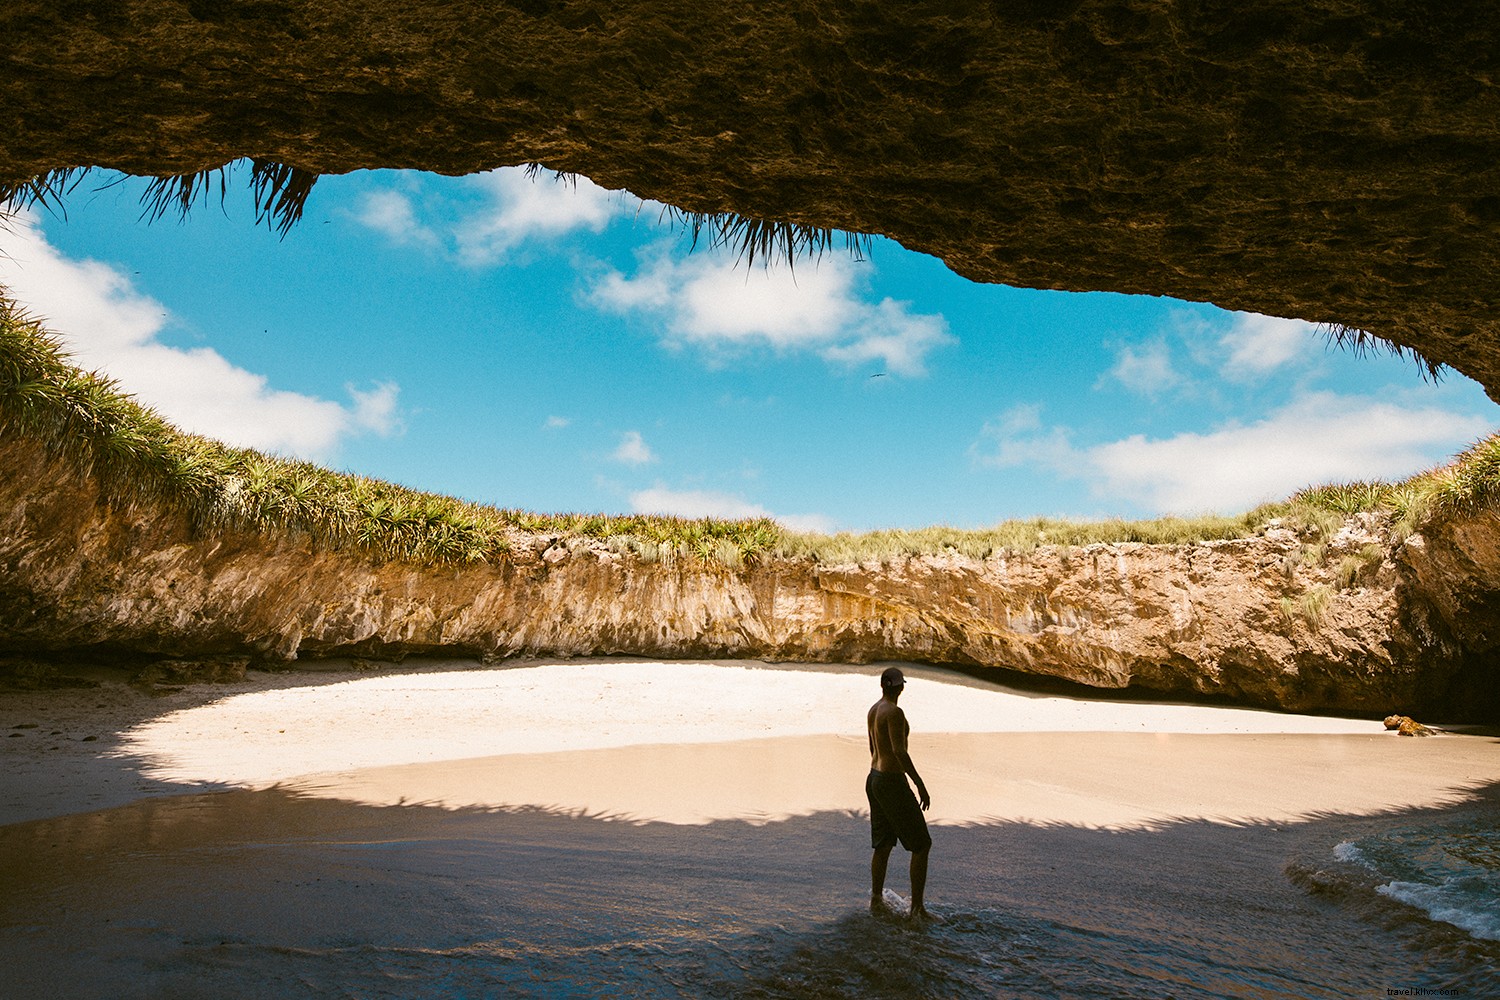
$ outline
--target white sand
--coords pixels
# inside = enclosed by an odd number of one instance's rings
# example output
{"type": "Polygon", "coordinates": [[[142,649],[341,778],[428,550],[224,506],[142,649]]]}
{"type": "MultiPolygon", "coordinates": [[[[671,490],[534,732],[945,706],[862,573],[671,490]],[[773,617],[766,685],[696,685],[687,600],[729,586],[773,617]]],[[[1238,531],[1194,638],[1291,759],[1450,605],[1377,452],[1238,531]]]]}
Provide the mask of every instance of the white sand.
{"type": "MultiPolygon", "coordinates": [[[[878,667],[834,672],[807,666],[781,668],[743,661],[701,662],[553,662],[526,667],[366,678],[321,686],[242,695],[154,719],[124,734],[127,752],[145,758],[149,776],[172,781],[227,781],[257,786],[321,772],[514,754],[606,749],[651,744],[710,743],[824,734],[864,740],[864,713],[879,696],[878,667]]],[[[1026,694],[926,668],[907,666],[908,686],[901,702],[916,733],[1082,732],[1378,734],[1384,729],[1379,722],[1214,707],[1088,701],[1026,694]]]]}
{"type": "MultiPolygon", "coordinates": [[[[135,762],[143,776],[170,786],[212,783],[254,788],[280,784],[303,792],[368,803],[500,808],[535,806],[631,819],[691,824],[734,818],[760,822],[826,810],[861,810],[868,759],[863,716],[877,697],[881,666],[773,666],[750,662],[664,663],[620,660],[563,662],[350,679],[321,686],[251,692],[148,719],[124,732],[116,753],[135,762]]],[[[913,726],[912,754],[933,792],[932,822],[958,824],[1009,819],[1105,826],[1146,825],[1182,817],[1289,820],[1332,810],[1361,812],[1451,801],[1492,773],[1490,742],[1477,738],[1399,739],[1377,722],[1214,707],[1091,701],[1018,692],[930,668],[907,666],[908,686],[901,702],[913,726]]]]}

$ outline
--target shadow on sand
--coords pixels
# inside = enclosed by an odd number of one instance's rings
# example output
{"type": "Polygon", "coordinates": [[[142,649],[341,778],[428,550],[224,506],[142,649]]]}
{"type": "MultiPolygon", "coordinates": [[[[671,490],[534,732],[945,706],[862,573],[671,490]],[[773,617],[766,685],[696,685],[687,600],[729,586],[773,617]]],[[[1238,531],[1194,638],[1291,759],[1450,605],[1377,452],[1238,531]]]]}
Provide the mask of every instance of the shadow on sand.
{"type": "Polygon", "coordinates": [[[1460,805],[1369,816],[1327,815],[1296,823],[1171,823],[1152,830],[1113,831],[1016,823],[938,828],[928,897],[942,922],[926,931],[872,919],[864,910],[868,855],[867,826],[857,814],[827,813],[757,826],[735,821],[688,827],[531,810],[486,811],[363,806],[269,790],[189,795],[0,828],[0,956],[15,994],[87,997],[492,996],[953,997],[975,996],[1177,997],[1382,995],[1393,988],[1465,989],[1475,997],[1500,991],[1500,944],[1477,939],[1376,892],[1370,877],[1334,857],[1336,845],[1390,831],[1464,823],[1498,825],[1500,784],[1488,784],[1460,805]]]}

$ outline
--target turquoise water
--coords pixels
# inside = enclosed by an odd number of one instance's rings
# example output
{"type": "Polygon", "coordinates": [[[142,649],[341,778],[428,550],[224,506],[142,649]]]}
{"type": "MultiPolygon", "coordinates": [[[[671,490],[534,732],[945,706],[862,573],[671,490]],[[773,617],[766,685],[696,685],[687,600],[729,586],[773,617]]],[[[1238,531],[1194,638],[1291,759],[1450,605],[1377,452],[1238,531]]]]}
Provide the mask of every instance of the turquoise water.
{"type": "MultiPolygon", "coordinates": [[[[732,821],[692,827],[623,824],[584,816],[356,806],[269,791],[186,796],[85,815],[0,828],[0,995],[104,998],[828,997],[1385,997],[1391,989],[1459,990],[1465,996],[1500,996],[1500,943],[1440,918],[1382,886],[1429,885],[1468,912],[1494,915],[1494,804],[1380,819],[1332,817],[1296,825],[1180,823],[1155,831],[1116,832],[1019,824],[936,828],[929,901],[942,923],[921,932],[867,914],[868,827],[858,815],[824,814],[757,826],[732,821]]],[[[889,885],[905,893],[904,856],[896,853],[889,885]]]]}

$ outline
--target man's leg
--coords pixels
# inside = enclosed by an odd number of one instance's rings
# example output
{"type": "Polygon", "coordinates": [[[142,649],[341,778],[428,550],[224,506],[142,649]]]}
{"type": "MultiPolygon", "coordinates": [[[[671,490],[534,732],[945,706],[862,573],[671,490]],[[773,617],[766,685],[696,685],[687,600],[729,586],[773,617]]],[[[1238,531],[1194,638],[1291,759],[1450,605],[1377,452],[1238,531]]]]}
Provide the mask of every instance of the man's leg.
{"type": "Polygon", "coordinates": [[[930,846],[912,854],[910,861],[910,879],[912,895],[911,900],[911,914],[912,918],[925,917],[924,895],[930,846]]]}
{"type": "Polygon", "coordinates": [[[870,907],[872,911],[877,913],[886,912],[887,908],[884,903],[883,892],[889,857],[894,845],[889,845],[873,849],[871,868],[871,879],[872,889],[870,907]]]}

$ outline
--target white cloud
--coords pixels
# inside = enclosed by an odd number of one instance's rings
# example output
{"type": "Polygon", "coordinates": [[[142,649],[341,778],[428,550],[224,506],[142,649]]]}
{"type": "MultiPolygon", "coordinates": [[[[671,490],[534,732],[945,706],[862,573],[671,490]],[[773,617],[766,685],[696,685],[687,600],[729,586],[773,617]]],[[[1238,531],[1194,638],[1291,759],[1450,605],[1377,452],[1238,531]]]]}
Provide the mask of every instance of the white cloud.
{"type": "Polygon", "coordinates": [[[17,214],[7,231],[0,231],[0,283],[67,346],[78,366],[102,371],[178,427],[232,444],[313,459],[327,459],[348,436],[366,431],[388,436],[399,428],[396,402],[399,389],[394,383],[381,383],[366,391],[349,387],[349,405],[270,387],[267,378],[236,366],[210,348],[180,349],[157,340],[170,317],[164,305],[136,290],[124,274],[104,262],[68,260],[46,240],[34,211],[17,214]]]}
{"type": "Polygon", "coordinates": [[[355,403],[352,416],[354,425],[383,437],[390,436],[404,429],[397,406],[399,387],[395,382],[380,382],[369,390],[360,390],[353,385],[346,383],[345,388],[355,403]]]}
{"type": "Polygon", "coordinates": [[[383,234],[399,245],[410,244],[428,246],[434,246],[439,242],[436,233],[419,221],[410,199],[405,194],[392,190],[381,190],[366,193],[360,200],[360,207],[354,214],[355,219],[362,224],[383,234]]]}
{"type": "Polygon", "coordinates": [[[1405,477],[1435,464],[1488,430],[1485,418],[1428,407],[1408,407],[1389,401],[1319,392],[1308,394],[1251,425],[1230,424],[1207,433],[1183,433],[1156,441],[1140,435],[1089,447],[1077,448],[1064,428],[1041,428],[1009,417],[984,427],[985,450],[974,449],[980,465],[1045,467],[1064,477],[1084,479],[1098,496],[1132,502],[1158,514],[1245,510],[1264,501],[1284,498],[1302,487],[1326,482],[1405,477]]]}
{"type": "Polygon", "coordinates": [[[552,415],[547,417],[543,425],[544,429],[562,429],[571,425],[571,419],[562,416],[552,415]]]}
{"type": "Polygon", "coordinates": [[[855,365],[879,360],[885,369],[902,375],[919,375],[925,373],[925,357],[931,350],[954,341],[948,334],[946,321],[939,315],[913,315],[907,312],[907,305],[886,298],[872,308],[864,307],[856,338],[849,342],[831,346],[822,351],[822,356],[830,360],[855,365]]]}
{"type": "Polygon", "coordinates": [[[1000,467],[1031,465],[1054,468],[1063,457],[1074,455],[1065,430],[1055,427],[1044,431],[1040,420],[1041,406],[1036,404],[1021,404],[1012,408],[995,421],[986,422],[981,431],[981,440],[988,442],[989,451],[981,453],[977,444],[971,450],[979,464],[1000,467]]]}
{"type": "Polygon", "coordinates": [[[615,461],[631,465],[642,465],[656,461],[656,457],[644,441],[642,435],[637,431],[632,430],[623,433],[619,444],[611,456],[615,461]]]}
{"type": "Polygon", "coordinates": [[[462,199],[443,198],[426,192],[421,214],[408,194],[388,188],[364,193],[353,216],[359,223],[388,237],[394,244],[442,247],[458,262],[475,268],[496,265],[528,240],[553,238],[581,228],[599,233],[616,216],[626,210],[625,200],[619,193],[605,190],[582,176],[561,178],[543,174],[532,178],[520,167],[506,167],[465,178],[463,183],[479,197],[462,199]]]}
{"type": "Polygon", "coordinates": [[[1164,341],[1158,340],[1136,347],[1127,344],[1118,349],[1116,362],[1108,374],[1128,389],[1139,394],[1153,397],[1181,383],[1182,379],[1172,362],[1170,349],[1164,341]]]}
{"type": "Polygon", "coordinates": [[[836,530],[833,521],[823,514],[775,515],[762,506],[735,495],[712,491],[692,490],[673,490],[658,486],[631,494],[630,501],[634,513],[672,515],[690,518],[749,519],[767,517],[795,531],[829,534],[836,530]]]}
{"type": "Polygon", "coordinates": [[[1302,320],[1286,319],[1248,313],[1236,313],[1232,327],[1220,337],[1220,345],[1228,352],[1221,371],[1226,377],[1239,381],[1253,380],[1305,357],[1318,345],[1316,327],[1302,320]]]}
{"type": "Polygon", "coordinates": [[[486,208],[458,224],[453,231],[460,260],[477,267],[498,263],[507,252],[532,236],[554,237],[579,228],[599,233],[623,207],[620,197],[583,177],[559,179],[544,176],[528,177],[522,168],[504,168],[475,176],[471,181],[487,195],[486,208]]]}
{"type": "Polygon", "coordinates": [[[1305,369],[1321,345],[1316,326],[1304,321],[1247,313],[1231,313],[1213,309],[1208,315],[1188,310],[1175,310],[1148,341],[1117,345],[1114,365],[1095,383],[1098,387],[1111,380],[1140,395],[1154,399],[1169,391],[1195,393],[1206,392],[1217,377],[1243,385],[1263,383],[1269,375],[1291,368],[1305,369]]]}
{"type": "Polygon", "coordinates": [[[875,304],[859,297],[860,276],[853,261],[831,256],[793,269],[782,264],[763,268],[748,267],[721,253],[701,253],[678,260],[661,251],[631,278],[612,270],[599,279],[591,293],[595,304],[616,312],[637,311],[656,314],[665,322],[665,339],[669,344],[698,346],[719,354],[758,346],[786,352],[811,349],[827,360],[848,365],[878,362],[895,374],[923,375],[927,353],[953,340],[941,315],[911,314],[908,304],[886,298],[875,304]]]}

